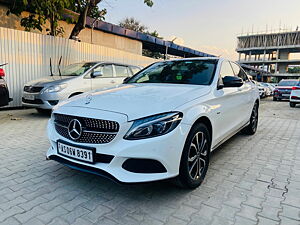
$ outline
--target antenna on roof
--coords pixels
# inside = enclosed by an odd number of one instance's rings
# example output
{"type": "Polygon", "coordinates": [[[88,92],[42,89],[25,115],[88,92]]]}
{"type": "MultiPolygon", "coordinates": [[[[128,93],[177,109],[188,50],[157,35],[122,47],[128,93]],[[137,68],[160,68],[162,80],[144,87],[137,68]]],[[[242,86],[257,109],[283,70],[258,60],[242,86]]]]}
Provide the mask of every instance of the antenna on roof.
{"type": "Polygon", "coordinates": [[[62,58],[62,55],[59,60],[58,69],[60,77],[61,75],[60,66],[62,58]]]}
{"type": "Polygon", "coordinates": [[[53,76],[52,65],[51,56],[50,59],[50,76],[53,76]]]}

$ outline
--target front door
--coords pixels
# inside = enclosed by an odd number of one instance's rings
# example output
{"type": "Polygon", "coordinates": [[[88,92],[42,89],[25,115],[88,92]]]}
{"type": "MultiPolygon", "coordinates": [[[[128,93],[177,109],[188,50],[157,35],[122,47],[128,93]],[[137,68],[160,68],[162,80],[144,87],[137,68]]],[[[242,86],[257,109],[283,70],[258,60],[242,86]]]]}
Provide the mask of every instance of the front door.
{"type": "Polygon", "coordinates": [[[115,85],[116,85],[115,76],[114,78],[113,68],[111,64],[105,64],[97,67],[92,71],[97,72],[101,72],[102,76],[98,76],[93,78],[91,78],[91,90],[100,89],[106,87],[111,87],[115,85]]]}
{"type": "MultiPolygon", "coordinates": [[[[230,135],[236,131],[241,125],[244,119],[244,115],[241,114],[245,113],[244,111],[243,98],[241,98],[241,89],[237,87],[225,87],[215,91],[215,98],[211,103],[218,107],[216,111],[215,130],[214,134],[215,138],[215,143],[212,144],[217,144],[230,135]]],[[[220,71],[219,78],[219,82],[222,83],[222,79],[226,76],[235,76],[235,75],[229,62],[227,61],[223,61],[220,71]]]]}

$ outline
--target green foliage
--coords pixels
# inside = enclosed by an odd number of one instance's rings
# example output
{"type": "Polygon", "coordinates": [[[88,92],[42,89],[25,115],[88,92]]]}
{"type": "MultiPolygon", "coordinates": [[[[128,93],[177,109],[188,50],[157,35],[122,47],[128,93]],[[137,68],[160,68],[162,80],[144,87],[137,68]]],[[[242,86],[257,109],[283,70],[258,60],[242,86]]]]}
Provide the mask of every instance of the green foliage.
{"type": "Polygon", "coordinates": [[[21,24],[25,29],[27,31],[35,30],[36,29],[42,32],[47,21],[50,23],[50,28],[45,30],[50,32],[47,34],[54,36],[63,34],[63,29],[60,27],[58,27],[58,21],[62,19],[63,11],[66,7],[67,9],[70,5],[70,0],[13,0],[9,7],[8,14],[13,13],[17,15],[20,15],[22,11],[28,11],[30,12],[29,16],[25,17],[21,19],[21,24]]]}
{"type": "Polygon", "coordinates": [[[289,67],[288,69],[288,73],[295,73],[299,74],[300,72],[300,67],[296,67],[298,66],[294,67],[289,67]]]}
{"type": "Polygon", "coordinates": [[[144,0],[144,2],[147,6],[152,7],[154,3],[153,2],[152,0],[144,0]]]}
{"type": "Polygon", "coordinates": [[[126,18],[123,20],[119,22],[119,26],[123,27],[124,28],[138,32],[146,33],[148,28],[140,23],[139,21],[132,17],[128,18],[126,18]]]}

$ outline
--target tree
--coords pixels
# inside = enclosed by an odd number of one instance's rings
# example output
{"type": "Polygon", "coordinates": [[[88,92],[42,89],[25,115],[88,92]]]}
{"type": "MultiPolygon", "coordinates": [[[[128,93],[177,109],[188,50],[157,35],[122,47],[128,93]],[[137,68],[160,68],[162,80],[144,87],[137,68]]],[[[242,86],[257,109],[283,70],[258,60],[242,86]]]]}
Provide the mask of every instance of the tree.
{"type": "Polygon", "coordinates": [[[50,29],[46,27],[46,31],[49,31],[49,35],[55,36],[63,33],[63,29],[60,27],[58,27],[58,21],[62,19],[64,9],[70,6],[70,0],[13,0],[10,4],[7,13],[8,14],[12,13],[20,16],[21,12],[25,11],[29,11],[29,15],[21,19],[21,24],[25,29],[27,31],[35,30],[36,29],[42,32],[44,30],[43,28],[47,21],[50,23],[50,29]]]}
{"type": "Polygon", "coordinates": [[[123,27],[124,28],[138,32],[146,33],[146,32],[148,28],[140,23],[141,22],[132,17],[128,18],[128,17],[123,20],[119,22],[119,26],[123,27]]]}
{"type": "MultiPolygon", "coordinates": [[[[76,2],[75,6],[77,7],[79,15],[75,25],[71,33],[69,38],[71,39],[75,36],[78,36],[82,29],[83,30],[85,27],[86,23],[86,19],[87,15],[90,15],[94,9],[98,7],[97,5],[103,0],[73,0],[76,2]]],[[[152,7],[153,5],[153,0],[144,0],[144,2],[147,6],[152,7]]],[[[106,10],[98,10],[98,11],[100,14],[100,19],[106,14],[106,10]]],[[[98,18],[92,17],[96,19],[98,18]]]]}

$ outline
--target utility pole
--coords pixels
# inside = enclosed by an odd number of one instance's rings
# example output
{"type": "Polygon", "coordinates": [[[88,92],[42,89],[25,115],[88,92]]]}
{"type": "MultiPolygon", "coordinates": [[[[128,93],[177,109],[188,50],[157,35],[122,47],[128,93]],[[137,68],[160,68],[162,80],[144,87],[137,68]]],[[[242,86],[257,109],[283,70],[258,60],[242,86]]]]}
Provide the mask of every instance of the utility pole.
{"type": "MultiPolygon", "coordinates": [[[[165,59],[166,61],[168,58],[168,46],[166,46],[165,59]]],[[[177,38],[176,36],[172,41],[169,41],[172,45],[177,38]]]]}

